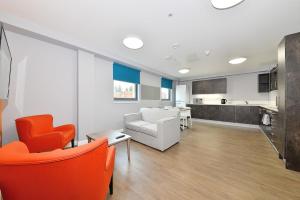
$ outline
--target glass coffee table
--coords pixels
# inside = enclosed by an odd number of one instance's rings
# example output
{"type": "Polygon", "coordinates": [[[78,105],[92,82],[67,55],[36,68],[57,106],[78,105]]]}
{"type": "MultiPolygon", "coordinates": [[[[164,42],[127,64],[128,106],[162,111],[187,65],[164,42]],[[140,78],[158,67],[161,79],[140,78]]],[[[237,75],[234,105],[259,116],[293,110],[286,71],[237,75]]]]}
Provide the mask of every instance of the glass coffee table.
{"type": "Polygon", "coordinates": [[[86,136],[88,140],[88,144],[89,143],[92,141],[105,136],[108,138],[108,145],[111,146],[122,142],[126,142],[127,144],[127,150],[128,160],[130,163],[130,144],[131,136],[128,135],[122,132],[122,130],[110,130],[108,131],[100,132],[88,134],[86,136]]]}

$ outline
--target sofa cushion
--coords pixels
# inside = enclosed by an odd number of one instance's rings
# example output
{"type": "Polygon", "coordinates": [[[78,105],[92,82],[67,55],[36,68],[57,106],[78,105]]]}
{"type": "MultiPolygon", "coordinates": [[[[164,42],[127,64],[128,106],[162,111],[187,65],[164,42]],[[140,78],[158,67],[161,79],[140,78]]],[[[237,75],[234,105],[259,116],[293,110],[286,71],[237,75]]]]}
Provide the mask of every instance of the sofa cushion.
{"type": "Polygon", "coordinates": [[[134,121],[127,123],[126,124],[126,128],[140,132],[142,129],[140,128],[144,125],[150,124],[151,123],[144,121],[140,120],[138,121],[134,121]]]}
{"type": "Polygon", "coordinates": [[[127,123],[126,124],[126,128],[149,135],[154,136],[152,137],[157,137],[157,125],[155,124],[144,121],[135,121],[127,123]]]}
{"type": "Polygon", "coordinates": [[[154,137],[157,137],[158,133],[157,135],[157,124],[145,124],[147,125],[143,125],[141,128],[141,132],[154,137]]]}

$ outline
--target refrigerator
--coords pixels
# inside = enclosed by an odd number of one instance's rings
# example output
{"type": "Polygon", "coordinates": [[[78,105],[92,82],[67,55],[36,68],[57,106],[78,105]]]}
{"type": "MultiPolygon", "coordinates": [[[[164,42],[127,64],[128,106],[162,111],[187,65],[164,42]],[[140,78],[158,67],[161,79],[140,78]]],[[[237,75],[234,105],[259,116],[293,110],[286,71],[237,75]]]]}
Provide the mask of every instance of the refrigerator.
{"type": "Polygon", "coordinates": [[[186,107],[187,99],[187,85],[176,85],[176,107],[186,107]]]}

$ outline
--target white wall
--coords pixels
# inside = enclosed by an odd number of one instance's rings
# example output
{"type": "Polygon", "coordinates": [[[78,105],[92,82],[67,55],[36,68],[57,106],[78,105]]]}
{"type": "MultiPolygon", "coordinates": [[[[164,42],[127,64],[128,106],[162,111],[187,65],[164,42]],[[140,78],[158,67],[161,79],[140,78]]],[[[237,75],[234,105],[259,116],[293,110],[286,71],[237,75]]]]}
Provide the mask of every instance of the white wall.
{"type": "Polygon", "coordinates": [[[77,95],[78,101],[78,130],[79,140],[85,139],[85,133],[89,133],[94,131],[94,120],[95,86],[95,57],[93,54],[89,53],[79,50],[78,53],[78,97],[77,95]]]}
{"type": "Polygon", "coordinates": [[[67,123],[77,124],[77,88],[76,84],[77,62],[77,55],[76,51],[27,37],[22,35],[7,31],[7,36],[13,59],[10,90],[10,96],[8,104],[3,113],[3,135],[4,143],[17,139],[17,137],[14,120],[19,117],[38,114],[49,113],[54,114],[54,123],[57,125],[67,123]]]}
{"type": "Polygon", "coordinates": [[[230,100],[237,101],[241,100],[256,101],[268,101],[269,96],[268,93],[259,93],[258,90],[258,73],[253,73],[249,74],[239,75],[233,76],[229,76],[227,79],[227,94],[224,96],[230,100]]]}
{"type": "MultiPolygon", "coordinates": [[[[165,105],[172,105],[172,102],[165,102],[153,100],[143,100],[136,102],[127,103],[113,102],[113,81],[112,76],[113,70],[111,61],[107,61],[100,58],[96,57],[95,64],[95,84],[96,82],[95,91],[95,131],[100,131],[112,129],[118,129],[123,128],[123,115],[127,113],[132,113],[138,111],[140,107],[155,107],[165,105]]],[[[154,86],[160,87],[160,76],[155,75],[142,71],[141,74],[141,84],[149,85],[154,86]]]]}
{"type": "Polygon", "coordinates": [[[180,82],[180,84],[187,84],[189,88],[189,93],[188,98],[190,103],[192,103],[194,97],[195,98],[202,98],[205,104],[206,103],[220,103],[220,99],[225,98],[229,101],[234,102],[232,103],[238,102],[238,103],[246,100],[251,103],[266,104],[269,102],[269,93],[259,93],[258,90],[258,73],[248,73],[250,74],[245,74],[228,76],[227,79],[227,94],[192,95],[192,81],[188,81],[180,82]]]}

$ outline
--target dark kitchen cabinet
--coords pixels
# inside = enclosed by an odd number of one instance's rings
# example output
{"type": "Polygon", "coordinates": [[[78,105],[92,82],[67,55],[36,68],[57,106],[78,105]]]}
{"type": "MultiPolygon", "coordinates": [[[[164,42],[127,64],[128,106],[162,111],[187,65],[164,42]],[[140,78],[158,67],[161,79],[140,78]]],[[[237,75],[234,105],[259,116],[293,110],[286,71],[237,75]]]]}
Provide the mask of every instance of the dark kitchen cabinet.
{"type": "Polygon", "coordinates": [[[199,118],[199,115],[198,115],[200,107],[199,106],[190,104],[191,105],[186,105],[191,108],[191,117],[194,118],[199,118]]]}
{"type": "Polygon", "coordinates": [[[235,118],[236,116],[236,122],[238,123],[251,124],[258,125],[259,123],[259,108],[256,106],[236,106],[235,109],[236,109],[236,113],[235,118]]]}
{"type": "Polygon", "coordinates": [[[252,124],[258,125],[259,123],[259,107],[255,106],[250,106],[218,105],[203,105],[189,104],[186,106],[191,107],[191,110],[192,118],[220,121],[229,122],[239,123],[252,124]]]}
{"type": "Polygon", "coordinates": [[[203,105],[199,106],[200,105],[195,105],[191,104],[186,106],[191,107],[191,114],[192,118],[205,119],[209,118],[208,117],[207,112],[207,106],[203,105]]]}
{"type": "Polygon", "coordinates": [[[229,106],[220,106],[220,116],[219,120],[221,121],[228,122],[235,122],[235,106],[231,106],[227,105],[229,106]]]}
{"type": "Polygon", "coordinates": [[[259,93],[263,93],[271,91],[270,90],[270,75],[269,73],[265,73],[263,74],[259,74],[258,77],[258,89],[259,93]]]}
{"type": "Polygon", "coordinates": [[[279,154],[279,158],[283,158],[282,155],[283,144],[281,139],[280,138],[282,137],[281,134],[282,133],[281,128],[279,122],[280,121],[279,118],[278,111],[271,110],[264,108],[260,108],[260,119],[262,119],[264,115],[269,115],[271,121],[270,125],[266,125],[261,122],[263,121],[260,121],[260,126],[263,131],[266,135],[271,143],[272,143],[274,148],[276,149],[279,154]]]}
{"type": "Polygon", "coordinates": [[[207,105],[207,109],[206,113],[207,113],[205,117],[207,117],[204,119],[213,120],[219,121],[220,119],[220,107],[222,106],[216,105],[207,105]]]}
{"type": "Polygon", "coordinates": [[[248,123],[252,120],[249,119],[250,108],[245,106],[236,106],[236,122],[239,123],[243,123],[250,124],[248,123]]]}
{"type": "Polygon", "coordinates": [[[200,119],[209,119],[208,108],[208,106],[207,105],[203,105],[201,106],[200,107],[200,111],[198,115],[200,119]]]}
{"type": "Polygon", "coordinates": [[[223,78],[219,79],[214,79],[210,81],[212,82],[210,82],[212,85],[211,92],[214,94],[227,93],[227,78],[223,78]]]}
{"type": "Polygon", "coordinates": [[[273,68],[270,73],[270,91],[276,90],[278,89],[277,76],[277,67],[275,68],[273,68]]]}
{"type": "Polygon", "coordinates": [[[280,129],[279,121],[279,117],[278,112],[271,111],[271,122],[272,136],[271,141],[279,153],[279,157],[283,158],[282,157],[282,153],[281,153],[283,150],[283,144],[281,139],[282,135],[281,136],[282,131],[280,129]]]}
{"type": "Polygon", "coordinates": [[[192,93],[193,95],[198,94],[218,94],[227,93],[227,78],[222,78],[220,79],[203,80],[197,81],[193,81],[192,84],[192,93]]]}
{"type": "Polygon", "coordinates": [[[192,84],[192,93],[193,95],[198,94],[207,94],[207,91],[210,89],[208,88],[209,86],[206,81],[193,81],[192,84]]]}

